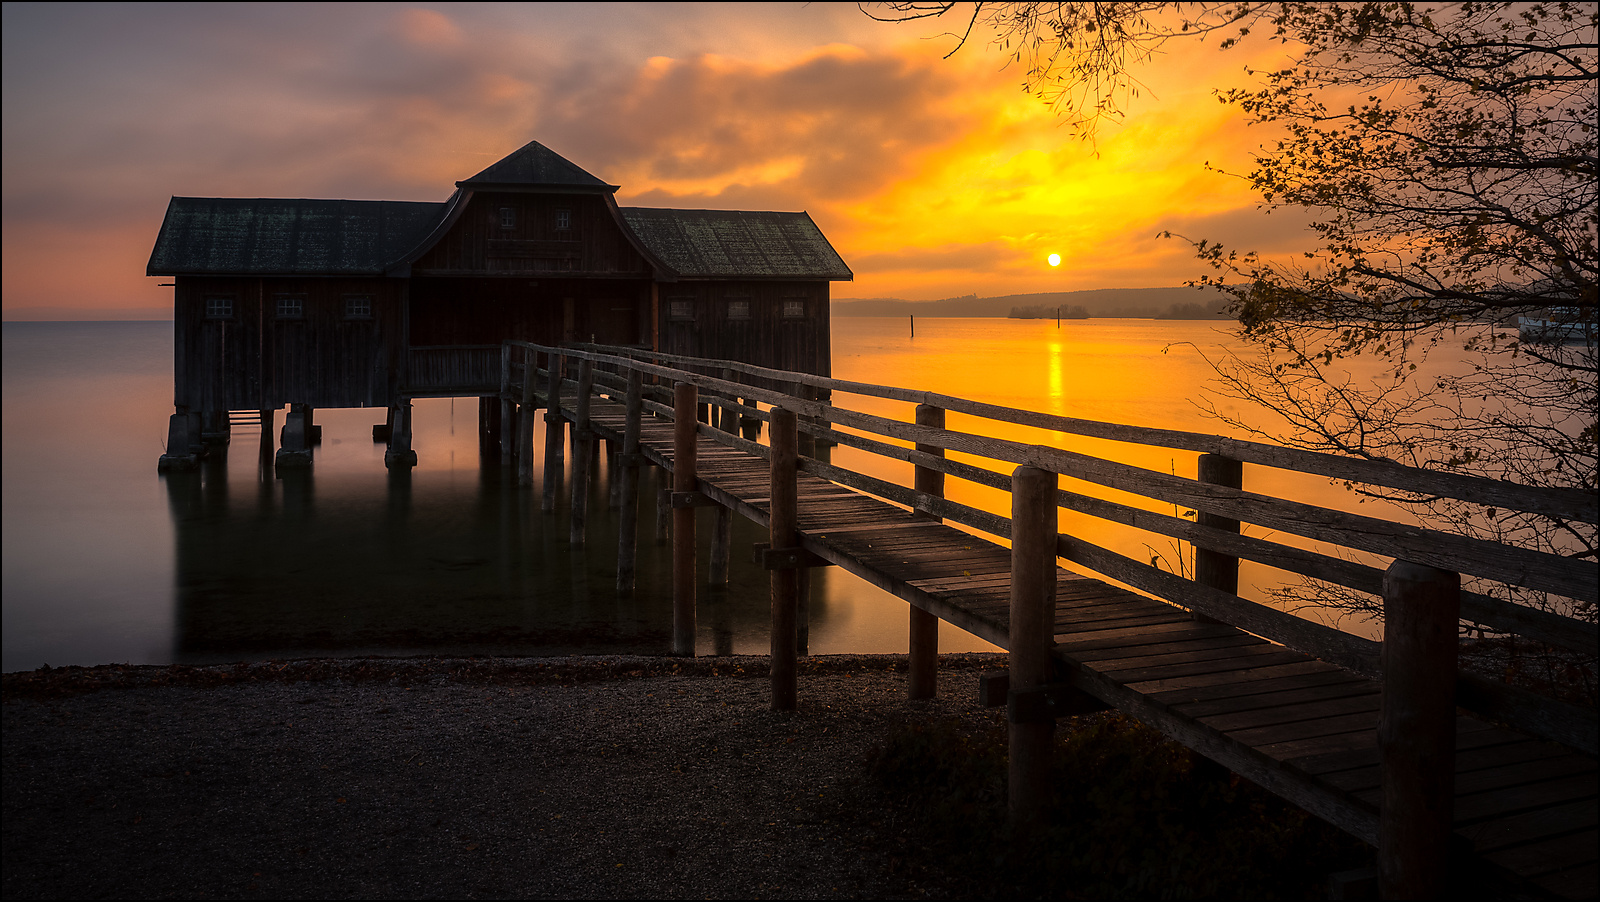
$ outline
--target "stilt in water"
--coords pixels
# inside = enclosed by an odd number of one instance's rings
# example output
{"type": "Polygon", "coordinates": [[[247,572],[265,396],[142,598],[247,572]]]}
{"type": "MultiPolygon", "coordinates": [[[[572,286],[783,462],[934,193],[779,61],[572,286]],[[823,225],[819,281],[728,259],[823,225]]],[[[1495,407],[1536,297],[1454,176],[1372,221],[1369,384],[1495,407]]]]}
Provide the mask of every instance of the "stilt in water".
{"type": "Polygon", "coordinates": [[[186,409],[180,409],[169,418],[169,427],[165,451],[158,460],[158,472],[194,470],[198,464],[198,455],[191,451],[190,426],[191,418],[186,409]]]}
{"type": "Polygon", "coordinates": [[[280,446],[275,457],[275,466],[279,469],[303,467],[309,467],[313,461],[307,425],[309,414],[309,406],[301,404],[291,404],[280,438],[280,446]]]}
{"type": "Polygon", "coordinates": [[[612,479],[620,485],[617,590],[619,596],[630,596],[635,590],[638,531],[637,515],[640,456],[639,452],[642,423],[642,373],[629,369],[626,398],[626,417],[622,450],[619,456],[620,471],[612,479]]]}
{"type": "Polygon", "coordinates": [[[541,510],[546,513],[554,512],[561,479],[564,421],[561,414],[560,400],[561,374],[564,359],[559,355],[548,355],[548,377],[546,393],[546,430],[544,478],[541,503],[541,510]]]}
{"type": "Polygon", "coordinates": [[[413,467],[417,465],[417,454],[412,448],[412,403],[410,399],[403,399],[392,408],[392,420],[393,426],[385,459],[386,466],[392,469],[398,467],[413,467]]]}

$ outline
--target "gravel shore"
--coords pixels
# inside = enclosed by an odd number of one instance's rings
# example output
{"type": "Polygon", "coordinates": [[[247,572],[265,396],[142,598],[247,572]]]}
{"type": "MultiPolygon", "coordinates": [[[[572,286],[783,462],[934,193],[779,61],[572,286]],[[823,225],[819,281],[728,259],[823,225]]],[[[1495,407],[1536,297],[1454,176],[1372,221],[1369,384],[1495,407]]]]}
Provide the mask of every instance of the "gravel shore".
{"type": "Polygon", "coordinates": [[[978,672],[1003,667],[1004,655],[943,656],[937,700],[908,703],[903,656],[819,656],[801,664],[801,711],[781,715],[770,710],[764,657],[680,659],[639,657],[334,659],[216,666],[59,668],[4,675],[4,897],[496,897],[747,898],[916,897],[960,894],[959,877],[908,866],[865,781],[863,759],[891,728],[909,718],[954,717],[987,726],[1004,714],[975,704],[978,672]]]}

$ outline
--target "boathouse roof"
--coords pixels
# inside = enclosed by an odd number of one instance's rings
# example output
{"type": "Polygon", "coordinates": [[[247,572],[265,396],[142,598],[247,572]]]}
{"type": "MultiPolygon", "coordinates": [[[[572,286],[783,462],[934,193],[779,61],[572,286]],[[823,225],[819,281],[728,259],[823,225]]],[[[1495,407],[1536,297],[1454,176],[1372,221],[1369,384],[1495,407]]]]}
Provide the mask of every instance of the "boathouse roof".
{"type": "Polygon", "coordinates": [[[445,209],[444,203],[351,200],[172,197],[147,268],[148,275],[219,274],[300,275],[382,275],[386,264],[404,254],[426,235],[445,209]]]}
{"type": "Polygon", "coordinates": [[[853,274],[806,212],[772,212],[693,210],[626,207],[619,209],[627,225],[651,252],[684,278],[762,278],[852,280],[853,274]]]}
{"type": "Polygon", "coordinates": [[[405,264],[430,247],[447,231],[474,192],[510,192],[601,194],[641,249],[665,266],[657,274],[664,278],[852,280],[853,274],[807,213],[619,208],[609,196],[617,190],[538,142],[531,142],[473,176],[458,182],[456,195],[446,203],[349,200],[173,197],[146,270],[149,276],[201,275],[320,276],[405,274],[405,264]]]}

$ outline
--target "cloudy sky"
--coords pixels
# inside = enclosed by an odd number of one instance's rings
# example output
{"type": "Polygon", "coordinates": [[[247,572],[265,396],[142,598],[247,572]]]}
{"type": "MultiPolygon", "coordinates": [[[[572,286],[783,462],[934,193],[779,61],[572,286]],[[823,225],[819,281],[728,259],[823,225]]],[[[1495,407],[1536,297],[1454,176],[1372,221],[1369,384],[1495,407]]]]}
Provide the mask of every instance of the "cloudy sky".
{"type": "Polygon", "coordinates": [[[1177,284],[1200,273],[1187,244],[1155,237],[1165,229],[1272,253],[1306,245],[1299,218],[1262,215],[1243,181],[1205,168],[1248,171],[1250,152],[1269,137],[1214,100],[1212,88],[1249,82],[1245,66],[1272,64],[1284,51],[1270,45],[1219,52],[1214,44],[1180,47],[1140,71],[1145,88],[1124,125],[1103,128],[1094,147],[1076,140],[1050,111],[1020,90],[1021,73],[979,39],[945,60],[955,41],[938,33],[959,23],[880,24],[849,4],[697,5],[4,4],[3,303],[8,317],[37,318],[37,308],[147,309],[170,304],[170,292],[142,274],[170,195],[445,200],[460,180],[535,139],[620,189],[622,205],[809,211],[857,275],[833,296],[926,298],[1177,284]]]}

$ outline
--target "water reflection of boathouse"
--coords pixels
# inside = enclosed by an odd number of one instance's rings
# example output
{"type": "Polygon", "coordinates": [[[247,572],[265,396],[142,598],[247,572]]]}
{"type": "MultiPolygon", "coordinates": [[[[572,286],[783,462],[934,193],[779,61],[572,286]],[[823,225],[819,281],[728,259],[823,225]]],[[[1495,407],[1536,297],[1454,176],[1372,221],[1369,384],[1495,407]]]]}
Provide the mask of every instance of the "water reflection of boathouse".
{"type": "MultiPolygon", "coordinates": [[[[411,398],[498,395],[501,383],[501,341],[515,338],[545,344],[592,341],[830,375],[829,281],[852,279],[852,273],[806,213],[619,208],[611,186],[534,141],[465,181],[442,203],[383,201],[173,197],[147,268],[147,275],[173,277],[175,325],[175,406],[164,464],[187,465],[205,437],[224,437],[231,412],[259,411],[266,425],[273,412],[289,404],[285,451],[312,437],[311,412],[317,408],[386,407],[395,430],[408,436],[411,398]]],[[[391,465],[415,461],[403,452],[389,455],[391,465]]]]}

